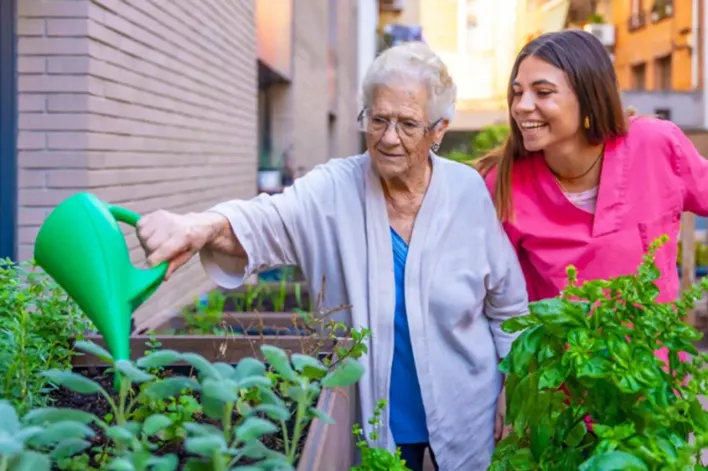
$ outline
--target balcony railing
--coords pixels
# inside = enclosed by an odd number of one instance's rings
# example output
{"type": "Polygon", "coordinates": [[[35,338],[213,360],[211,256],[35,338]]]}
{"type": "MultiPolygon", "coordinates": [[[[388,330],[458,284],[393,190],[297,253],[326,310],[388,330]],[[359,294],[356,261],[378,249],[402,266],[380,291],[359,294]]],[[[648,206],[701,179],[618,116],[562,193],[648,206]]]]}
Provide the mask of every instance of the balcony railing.
{"type": "Polygon", "coordinates": [[[635,108],[638,115],[655,115],[670,120],[680,127],[687,129],[695,129],[703,127],[704,94],[700,91],[640,91],[628,90],[622,92],[623,106],[635,108]]]}

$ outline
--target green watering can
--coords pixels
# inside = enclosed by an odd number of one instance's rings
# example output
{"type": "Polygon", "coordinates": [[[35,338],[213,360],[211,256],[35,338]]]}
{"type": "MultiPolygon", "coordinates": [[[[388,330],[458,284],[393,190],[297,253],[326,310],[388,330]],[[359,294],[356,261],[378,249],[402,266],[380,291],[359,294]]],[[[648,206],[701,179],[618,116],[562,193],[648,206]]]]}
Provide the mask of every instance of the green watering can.
{"type": "Polygon", "coordinates": [[[139,269],[131,263],[126,242],[117,221],[135,226],[140,219],[140,215],[129,210],[105,203],[90,193],[78,193],[65,200],[52,211],[41,226],[35,242],[34,255],[36,263],[64,289],[93,323],[103,338],[114,360],[130,360],[130,335],[132,314],[145,300],[151,296],[163,281],[168,265],[167,261],[151,269],[139,269]]]}

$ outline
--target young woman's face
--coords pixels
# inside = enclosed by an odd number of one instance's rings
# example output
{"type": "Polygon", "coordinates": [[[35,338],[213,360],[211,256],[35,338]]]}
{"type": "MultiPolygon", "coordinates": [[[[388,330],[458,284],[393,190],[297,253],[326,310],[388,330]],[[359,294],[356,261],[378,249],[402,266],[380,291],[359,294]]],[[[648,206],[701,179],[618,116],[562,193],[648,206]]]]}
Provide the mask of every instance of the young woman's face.
{"type": "Polygon", "coordinates": [[[539,151],[576,138],[582,133],[579,103],[564,72],[550,64],[533,56],[529,56],[522,61],[517,74],[512,83],[513,95],[511,114],[516,124],[521,131],[525,148],[530,152],[539,151]]]}

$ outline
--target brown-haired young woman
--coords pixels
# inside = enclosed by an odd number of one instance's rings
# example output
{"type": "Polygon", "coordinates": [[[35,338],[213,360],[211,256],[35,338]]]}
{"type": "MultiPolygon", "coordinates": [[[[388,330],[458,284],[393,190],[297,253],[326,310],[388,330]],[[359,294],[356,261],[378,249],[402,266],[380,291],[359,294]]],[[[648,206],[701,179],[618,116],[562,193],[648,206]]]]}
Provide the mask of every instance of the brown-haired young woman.
{"type": "MultiPolygon", "coordinates": [[[[526,45],[519,54],[512,70],[508,93],[511,133],[502,147],[480,160],[478,166],[493,196],[498,214],[517,252],[526,278],[530,301],[553,297],[566,285],[565,268],[572,264],[578,268],[580,280],[606,278],[633,273],[653,240],[666,233],[671,241],[657,253],[657,264],[661,272],[659,301],[673,301],[679,294],[677,257],[680,217],[683,210],[708,217],[708,161],[700,156],[691,142],[674,123],[649,117],[626,117],[623,111],[613,64],[600,42],[590,34],[576,29],[542,35],[526,45]]],[[[658,356],[666,361],[666,352],[658,351],[658,356]]]]}

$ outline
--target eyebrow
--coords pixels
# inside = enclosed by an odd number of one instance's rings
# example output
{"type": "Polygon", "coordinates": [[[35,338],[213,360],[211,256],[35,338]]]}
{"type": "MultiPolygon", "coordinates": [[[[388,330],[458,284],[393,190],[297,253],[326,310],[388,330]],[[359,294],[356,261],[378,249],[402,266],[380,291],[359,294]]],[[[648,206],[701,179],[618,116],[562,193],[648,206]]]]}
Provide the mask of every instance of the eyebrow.
{"type": "MultiPolygon", "coordinates": [[[[556,84],[546,79],[540,79],[535,81],[530,85],[535,86],[545,85],[552,86],[556,87],[556,84]]],[[[511,86],[521,86],[518,82],[514,81],[511,86]]]]}

